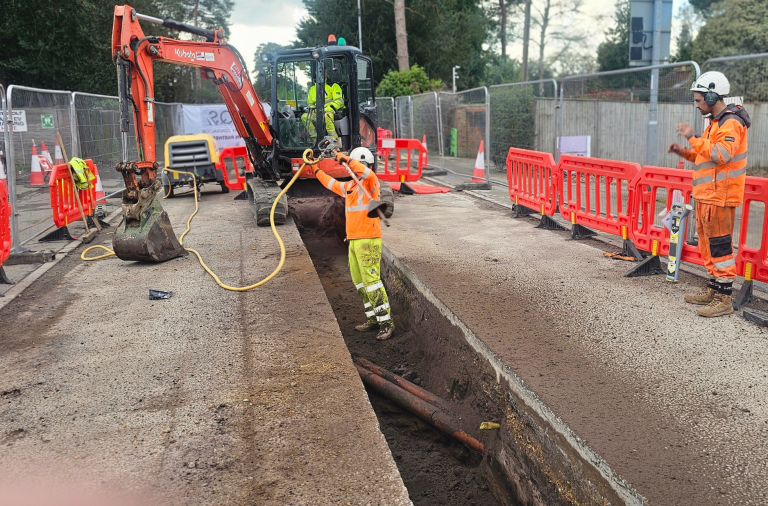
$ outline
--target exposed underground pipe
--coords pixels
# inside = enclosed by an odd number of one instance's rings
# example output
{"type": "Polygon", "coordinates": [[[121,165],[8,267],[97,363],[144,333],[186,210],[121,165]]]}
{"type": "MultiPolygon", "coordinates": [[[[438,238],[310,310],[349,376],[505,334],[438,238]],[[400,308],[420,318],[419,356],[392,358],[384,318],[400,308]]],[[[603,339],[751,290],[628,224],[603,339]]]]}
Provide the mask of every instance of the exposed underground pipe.
{"type": "Polygon", "coordinates": [[[433,405],[443,407],[445,403],[443,400],[432,393],[397,375],[373,363],[362,357],[355,357],[354,363],[370,371],[423,400],[433,405]]]}
{"type": "Polygon", "coordinates": [[[372,372],[360,366],[355,364],[363,382],[381,394],[448,435],[456,439],[477,452],[484,454],[484,444],[462,431],[455,428],[455,423],[451,416],[444,413],[438,408],[372,372]]]}

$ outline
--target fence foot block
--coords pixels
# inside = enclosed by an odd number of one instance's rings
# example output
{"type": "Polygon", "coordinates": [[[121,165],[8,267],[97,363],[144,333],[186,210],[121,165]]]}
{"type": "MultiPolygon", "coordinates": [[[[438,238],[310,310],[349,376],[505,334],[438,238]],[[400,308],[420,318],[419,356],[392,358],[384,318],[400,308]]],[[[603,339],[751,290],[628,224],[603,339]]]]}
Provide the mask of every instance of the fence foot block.
{"type": "Polygon", "coordinates": [[[764,327],[768,327],[768,313],[760,311],[752,310],[746,310],[746,308],[743,312],[743,316],[746,320],[757,324],[764,327]]]}
{"type": "Polygon", "coordinates": [[[514,218],[526,217],[531,215],[535,213],[535,211],[519,204],[514,204],[514,218]]]}
{"type": "Polygon", "coordinates": [[[433,177],[442,176],[447,176],[448,174],[447,170],[439,169],[437,169],[423,168],[422,172],[423,176],[433,177]]]}
{"type": "Polygon", "coordinates": [[[0,266],[0,283],[3,284],[8,284],[12,285],[15,284],[7,275],[7,274],[2,266],[0,266]]]}
{"type": "Polygon", "coordinates": [[[55,254],[52,250],[32,251],[27,250],[17,253],[13,253],[2,263],[7,266],[11,265],[15,265],[39,263],[44,263],[49,262],[55,259],[55,254]]]}
{"type": "Polygon", "coordinates": [[[551,217],[544,214],[541,218],[540,223],[534,228],[539,228],[548,230],[563,231],[567,231],[567,228],[561,225],[551,217]]]}
{"type": "Polygon", "coordinates": [[[466,183],[457,184],[454,188],[455,191],[478,190],[491,190],[493,186],[489,183],[479,182],[472,182],[466,183]]]}
{"type": "Polygon", "coordinates": [[[645,259],[643,256],[634,244],[631,239],[624,239],[623,244],[623,248],[621,254],[622,256],[633,257],[636,261],[641,262],[645,259]]]}
{"type": "Polygon", "coordinates": [[[233,200],[248,200],[247,191],[242,191],[236,196],[235,196],[233,200]]]}
{"type": "MultiPolygon", "coordinates": [[[[90,216],[86,216],[86,218],[89,228],[97,228],[94,222],[94,218],[90,216]]],[[[99,224],[102,228],[109,228],[111,225],[105,221],[97,217],[95,218],[98,220],[99,224]]]]}
{"type": "Polygon", "coordinates": [[[649,256],[625,273],[624,277],[634,277],[647,276],[661,274],[665,274],[666,272],[661,266],[660,258],[657,254],[656,256],[649,256]]]}
{"type": "Polygon", "coordinates": [[[597,236],[597,233],[590,229],[581,225],[577,224],[573,224],[571,229],[571,233],[570,240],[578,240],[587,238],[597,236]]]}
{"type": "Polygon", "coordinates": [[[65,226],[59,228],[44,236],[37,241],[42,242],[48,242],[64,240],[77,240],[72,236],[70,234],[68,228],[65,226]]]}
{"type": "MultiPolygon", "coordinates": [[[[738,310],[744,306],[750,303],[753,299],[753,281],[749,280],[744,282],[741,287],[739,291],[733,301],[733,306],[734,310],[738,310]]],[[[745,315],[746,318],[746,312],[745,315]]]]}

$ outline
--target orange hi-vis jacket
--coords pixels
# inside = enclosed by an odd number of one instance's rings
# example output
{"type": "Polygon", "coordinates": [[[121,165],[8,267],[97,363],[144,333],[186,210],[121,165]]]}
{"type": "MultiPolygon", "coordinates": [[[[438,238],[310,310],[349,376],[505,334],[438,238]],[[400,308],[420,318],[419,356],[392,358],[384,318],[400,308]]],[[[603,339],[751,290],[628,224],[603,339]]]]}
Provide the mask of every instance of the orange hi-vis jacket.
{"type": "MultiPolygon", "coordinates": [[[[348,240],[382,237],[379,218],[368,218],[367,213],[370,200],[358,186],[354,180],[343,182],[336,180],[319,169],[315,169],[315,174],[318,180],[328,189],[345,199],[346,232],[348,240]]],[[[347,163],[354,172],[373,199],[379,199],[380,187],[379,181],[374,172],[358,161],[339,153],[336,161],[347,163]]]]}
{"type": "Polygon", "coordinates": [[[693,148],[685,150],[683,157],[696,164],[693,175],[693,198],[697,202],[724,207],[737,207],[742,204],[746,177],[747,151],[747,130],[751,124],[749,116],[742,107],[731,104],[716,117],[712,118],[701,137],[691,137],[688,141],[693,148]]]}

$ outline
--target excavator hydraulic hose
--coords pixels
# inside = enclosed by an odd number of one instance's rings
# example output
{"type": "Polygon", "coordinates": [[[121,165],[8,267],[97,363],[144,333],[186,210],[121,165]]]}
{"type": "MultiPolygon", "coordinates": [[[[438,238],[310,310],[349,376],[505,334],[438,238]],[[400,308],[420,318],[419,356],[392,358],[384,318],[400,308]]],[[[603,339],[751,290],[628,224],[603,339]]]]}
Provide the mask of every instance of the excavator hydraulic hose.
{"type": "MultiPolygon", "coordinates": [[[[235,287],[227,285],[205,264],[199,252],[191,248],[184,248],[195,255],[206,272],[211,275],[218,285],[226,290],[242,292],[256,288],[266,283],[279,273],[284,264],[286,253],[284,244],[276,228],[274,221],[274,214],[277,204],[299,177],[306,167],[319,163],[323,157],[312,159],[313,153],[311,149],[306,149],[302,156],[303,164],[286,186],[278,195],[273,203],[270,213],[270,221],[271,229],[280,247],[280,260],[276,268],[267,277],[252,285],[241,287],[235,287]]],[[[81,257],[82,261],[92,261],[114,256],[115,252],[102,245],[96,245],[88,248],[82,252],[81,257]],[[94,257],[86,257],[87,253],[95,249],[101,249],[106,251],[107,253],[94,257]]],[[[194,173],[175,171],[181,174],[192,176],[195,200],[195,211],[188,217],[186,230],[181,234],[179,241],[182,246],[184,237],[191,229],[191,223],[199,208],[196,179],[194,173]]]]}

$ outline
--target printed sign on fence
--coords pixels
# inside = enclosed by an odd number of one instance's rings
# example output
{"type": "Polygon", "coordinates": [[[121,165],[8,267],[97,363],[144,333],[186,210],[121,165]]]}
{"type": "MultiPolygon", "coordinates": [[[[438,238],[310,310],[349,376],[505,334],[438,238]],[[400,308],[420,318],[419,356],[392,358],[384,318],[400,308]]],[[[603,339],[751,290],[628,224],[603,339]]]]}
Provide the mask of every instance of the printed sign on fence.
{"type": "MultiPolygon", "coordinates": [[[[233,123],[229,112],[224,104],[200,105],[188,105],[183,105],[184,131],[185,134],[193,134],[206,133],[213,136],[219,150],[227,147],[244,146],[244,141],[237,131],[233,123]]],[[[267,104],[263,104],[268,115],[267,104]]]]}
{"type": "Polygon", "coordinates": [[[41,114],[41,124],[43,129],[53,129],[54,127],[54,118],[53,114],[41,114]]]}
{"type": "MultiPolygon", "coordinates": [[[[26,110],[13,110],[12,112],[13,128],[13,132],[27,132],[26,110]]],[[[5,127],[4,123],[0,120],[0,132],[3,132],[5,127]]]]}

